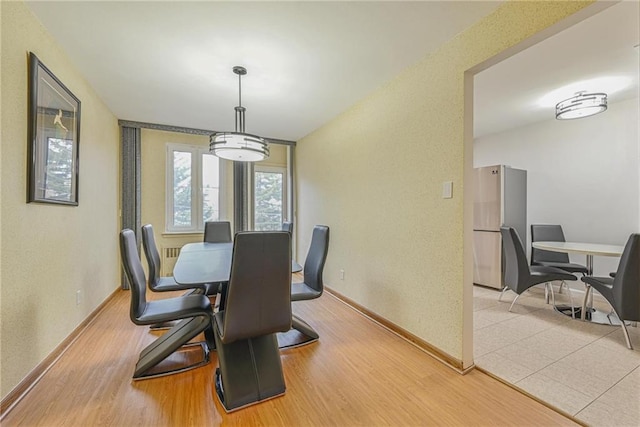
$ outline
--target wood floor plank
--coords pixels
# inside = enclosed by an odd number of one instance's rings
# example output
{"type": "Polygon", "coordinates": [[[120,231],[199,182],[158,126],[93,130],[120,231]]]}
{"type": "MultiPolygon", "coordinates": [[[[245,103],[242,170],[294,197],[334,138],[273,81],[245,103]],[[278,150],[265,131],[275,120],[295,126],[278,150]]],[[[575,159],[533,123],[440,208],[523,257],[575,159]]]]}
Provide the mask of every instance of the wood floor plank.
{"type": "Polygon", "coordinates": [[[156,337],[147,328],[133,325],[129,319],[129,292],[122,291],[112,299],[105,309],[33,389],[2,421],[2,426],[83,426],[102,425],[125,426],[282,425],[286,426],[425,425],[576,425],[571,420],[484,374],[478,371],[460,375],[401,338],[361,315],[328,293],[317,300],[293,303],[294,312],[312,325],[320,333],[320,341],[307,346],[281,351],[287,390],[285,395],[227,415],[215,397],[213,377],[217,361],[214,351],[210,365],[184,373],[142,381],[132,381],[131,376],[140,351],[156,337]]]}

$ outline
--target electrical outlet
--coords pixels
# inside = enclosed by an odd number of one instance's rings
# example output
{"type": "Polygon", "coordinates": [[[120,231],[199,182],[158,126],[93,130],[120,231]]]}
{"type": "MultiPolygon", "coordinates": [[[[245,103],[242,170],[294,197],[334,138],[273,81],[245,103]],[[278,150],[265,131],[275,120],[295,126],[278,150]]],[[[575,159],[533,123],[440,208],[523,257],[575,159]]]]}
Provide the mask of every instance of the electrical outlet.
{"type": "Polygon", "coordinates": [[[82,301],[82,295],[81,290],[77,290],[76,293],[76,305],[80,305],[82,301]]]}
{"type": "Polygon", "coordinates": [[[341,269],[340,272],[340,280],[344,280],[345,273],[344,269],[341,269]]]}

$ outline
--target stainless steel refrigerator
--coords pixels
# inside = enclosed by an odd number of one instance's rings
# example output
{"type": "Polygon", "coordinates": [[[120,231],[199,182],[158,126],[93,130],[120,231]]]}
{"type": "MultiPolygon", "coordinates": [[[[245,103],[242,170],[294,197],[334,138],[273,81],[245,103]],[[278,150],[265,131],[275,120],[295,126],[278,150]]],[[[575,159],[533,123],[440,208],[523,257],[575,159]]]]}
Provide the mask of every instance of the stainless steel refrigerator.
{"type": "Polygon", "coordinates": [[[527,174],[525,170],[516,169],[502,165],[474,168],[474,280],[475,284],[501,289],[504,285],[503,277],[504,269],[504,260],[500,230],[501,225],[514,227],[526,245],[527,174]]]}

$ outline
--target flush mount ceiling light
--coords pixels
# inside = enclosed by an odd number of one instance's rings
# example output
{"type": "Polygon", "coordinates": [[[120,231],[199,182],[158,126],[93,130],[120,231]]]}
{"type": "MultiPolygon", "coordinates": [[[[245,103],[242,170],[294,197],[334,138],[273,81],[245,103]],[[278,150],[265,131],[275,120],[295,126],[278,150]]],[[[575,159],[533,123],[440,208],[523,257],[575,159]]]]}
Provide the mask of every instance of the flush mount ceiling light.
{"type": "Polygon", "coordinates": [[[239,105],[235,107],[235,132],[218,132],[213,134],[210,138],[210,152],[221,158],[229,160],[247,162],[260,161],[269,158],[269,149],[268,144],[264,138],[254,135],[245,133],[245,113],[246,109],[241,105],[241,80],[242,76],[247,74],[247,70],[243,67],[239,66],[233,66],[233,72],[238,75],[239,83],[239,105]]]}
{"type": "Polygon", "coordinates": [[[597,114],[603,112],[607,109],[607,94],[603,93],[589,93],[579,92],[574,96],[559,102],[556,106],[556,119],[563,120],[581,118],[597,114]]]}

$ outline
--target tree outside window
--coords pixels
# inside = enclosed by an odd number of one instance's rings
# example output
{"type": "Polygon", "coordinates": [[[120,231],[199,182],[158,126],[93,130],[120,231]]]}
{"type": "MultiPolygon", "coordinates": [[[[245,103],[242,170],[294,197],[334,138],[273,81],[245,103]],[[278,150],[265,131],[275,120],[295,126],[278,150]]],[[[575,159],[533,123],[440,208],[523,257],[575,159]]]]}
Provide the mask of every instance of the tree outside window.
{"type": "Polygon", "coordinates": [[[284,205],[283,201],[284,195],[284,172],[260,171],[256,170],[254,173],[254,228],[259,231],[280,230],[284,219],[284,205]]]}

